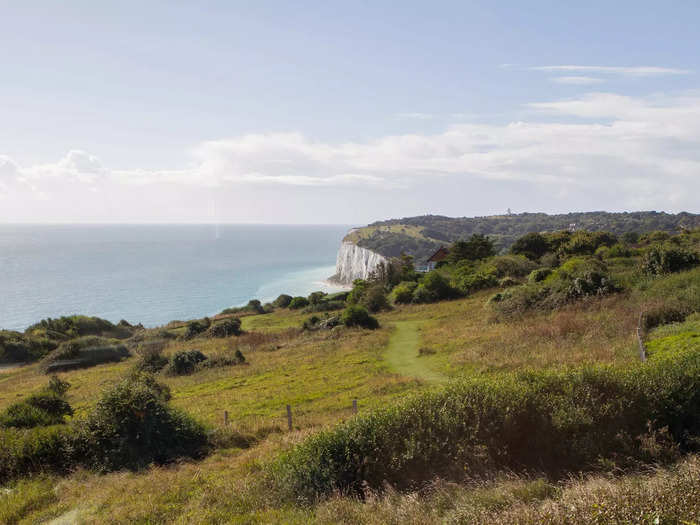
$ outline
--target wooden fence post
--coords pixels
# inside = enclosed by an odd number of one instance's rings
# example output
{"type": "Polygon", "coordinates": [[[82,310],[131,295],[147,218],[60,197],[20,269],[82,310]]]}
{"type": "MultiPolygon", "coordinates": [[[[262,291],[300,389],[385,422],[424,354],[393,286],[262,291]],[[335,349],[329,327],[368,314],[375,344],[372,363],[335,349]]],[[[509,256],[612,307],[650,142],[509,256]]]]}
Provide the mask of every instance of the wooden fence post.
{"type": "Polygon", "coordinates": [[[288,426],[289,431],[292,431],[292,416],[291,405],[286,405],[287,418],[288,426]]]}
{"type": "Polygon", "coordinates": [[[642,324],[644,311],[640,312],[637,328],[636,330],[640,354],[640,358],[642,362],[646,361],[646,351],[643,339],[643,329],[642,324]]]}
{"type": "Polygon", "coordinates": [[[357,399],[353,399],[352,406],[354,415],[358,413],[358,404],[357,399]]]}
{"type": "Polygon", "coordinates": [[[224,413],[224,426],[228,426],[228,411],[225,410],[224,413]]]}

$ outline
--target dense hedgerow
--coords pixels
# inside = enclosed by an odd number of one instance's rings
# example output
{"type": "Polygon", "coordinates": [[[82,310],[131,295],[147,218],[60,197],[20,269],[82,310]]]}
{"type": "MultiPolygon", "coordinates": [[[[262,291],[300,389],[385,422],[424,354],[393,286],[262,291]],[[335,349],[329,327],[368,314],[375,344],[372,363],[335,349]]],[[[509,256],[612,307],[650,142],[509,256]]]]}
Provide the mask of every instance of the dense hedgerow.
{"type": "Polygon", "coordinates": [[[35,337],[13,331],[0,330],[0,363],[6,362],[19,363],[35,361],[42,358],[57,347],[58,343],[45,337],[35,337]]]}
{"type": "Polygon", "coordinates": [[[337,491],[359,494],[368,487],[377,489],[388,483],[401,488],[413,487],[437,476],[457,480],[497,469],[534,470],[557,474],[594,467],[601,459],[621,461],[655,459],[648,442],[653,436],[665,438],[668,446],[689,450],[697,448],[700,432],[700,353],[697,348],[669,357],[661,357],[628,369],[599,366],[564,372],[546,372],[476,378],[451,385],[443,390],[420,395],[402,404],[364,415],[308,439],[270,466],[269,478],[278,491],[293,499],[310,500],[337,491]]]}

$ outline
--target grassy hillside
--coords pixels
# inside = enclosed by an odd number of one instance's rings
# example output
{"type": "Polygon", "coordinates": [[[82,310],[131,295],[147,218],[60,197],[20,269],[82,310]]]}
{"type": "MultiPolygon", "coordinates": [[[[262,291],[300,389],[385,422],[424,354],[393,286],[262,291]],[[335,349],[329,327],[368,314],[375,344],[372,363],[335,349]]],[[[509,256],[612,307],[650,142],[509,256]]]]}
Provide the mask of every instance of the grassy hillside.
{"type": "MultiPolygon", "coordinates": [[[[319,328],[323,322],[341,317],[316,296],[305,308],[277,307],[270,313],[240,314],[242,334],[218,337],[215,327],[230,317],[169,325],[152,331],[131,327],[122,342],[131,352],[125,359],[59,373],[70,385],[64,396],[74,411],[58,429],[95,417],[100,398],[144,363],[152,347],[165,363],[186,351],[200,350],[211,364],[179,376],[164,368],[154,377],[171,392],[168,405],[203,423],[209,445],[206,455],[109,472],[78,463],[66,473],[46,469],[4,479],[0,496],[0,523],[41,523],[54,519],[82,523],[585,523],[693,523],[700,511],[700,469],[698,465],[700,338],[700,268],[692,263],[680,270],[646,273],[670,266],[669,255],[700,248],[700,231],[665,241],[666,251],[656,258],[652,240],[626,250],[600,251],[597,256],[565,255],[536,283],[526,274],[551,256],[528,264],[512,256],[449,265],[432,273],[446,281],[448,300],[386,304],[374,294],[392,286],[373,282],[356,288],[346,300],[377,309],[378,329],[342,326],[319,328]],[[592,270],[603,273],[616,284],[604,293],[561,294],[586,288],[592,270]],[[499,307],[534,293],[539,300],[516,312],[499,307]],[[641,363],[636,333],[641,311],[648,361],[641,363]],[[288,431],[285,406],[292,406],[293,428],[288,431]],[[507,267],[507,285],[494,276],[507,267]],[[246,357],[244,363],[229,360],[238,351],[246,357]],[[359,414],[353,415],[353,399],[358,401],[359,414]]],[[[0,413],[43,392],[49,379],[39,363],[0,371],[0,413]]],[[[34,429],[0,429],[0,440],[33,435],[34,429]]],[[[441,283],[426,276],[415,276],[420,288],[441,283]]]]}

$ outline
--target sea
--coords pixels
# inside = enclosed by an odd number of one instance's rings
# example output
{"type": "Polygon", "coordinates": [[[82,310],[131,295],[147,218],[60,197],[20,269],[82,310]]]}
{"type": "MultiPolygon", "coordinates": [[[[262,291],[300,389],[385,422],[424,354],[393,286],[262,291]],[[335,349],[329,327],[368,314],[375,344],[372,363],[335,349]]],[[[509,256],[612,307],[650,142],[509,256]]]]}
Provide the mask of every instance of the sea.
{"type": "Polygon", "coordinates": [[[122,319],[150,327],[165,324],[173,320],[184,320],[214,315],[227,307],[245,305],[251,298],[269,302],[281,294],[306,295],[315,290],[330,292],[340,290],[326,281],[335,271],[335,258],[342,239],[349,227],[344,225],[197,225],[0,225],[0,329],[22,330],[43,318],[77,314],[96,316],[116,322],[122,319]]]}

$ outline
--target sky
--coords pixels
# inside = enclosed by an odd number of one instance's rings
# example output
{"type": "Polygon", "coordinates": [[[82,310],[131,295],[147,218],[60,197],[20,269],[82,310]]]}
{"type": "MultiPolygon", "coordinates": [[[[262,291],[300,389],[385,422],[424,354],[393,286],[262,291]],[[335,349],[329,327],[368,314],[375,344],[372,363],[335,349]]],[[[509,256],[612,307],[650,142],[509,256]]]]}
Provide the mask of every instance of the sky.
{"type": "Polygon", "coordinates": [[[658,1],[520,2],[255,1],[0,1],[0,223],[234,223],[363,224],[377,220],[432,213],[453,216],[475,216],[513,212],[623,211],[644,210],[700,212],[700,55],[697,32],[700,21],[700,1],[658,1]]]}

